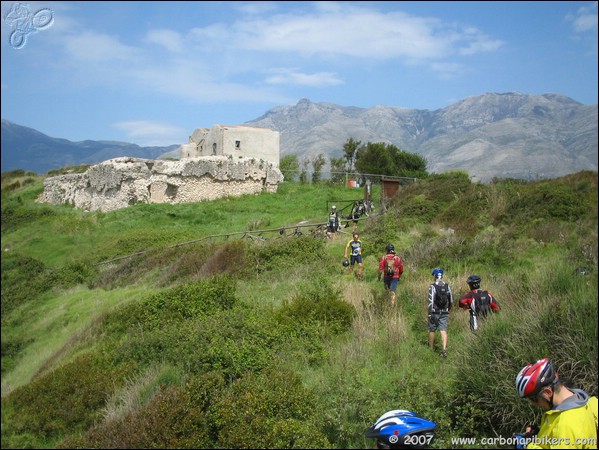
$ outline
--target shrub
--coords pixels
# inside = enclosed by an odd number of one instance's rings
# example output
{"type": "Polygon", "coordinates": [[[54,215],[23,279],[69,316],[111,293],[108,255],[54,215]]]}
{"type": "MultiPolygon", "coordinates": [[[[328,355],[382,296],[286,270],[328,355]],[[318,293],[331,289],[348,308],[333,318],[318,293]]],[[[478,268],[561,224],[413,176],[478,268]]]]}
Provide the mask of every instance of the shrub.
{"type": "Polygon", "coordinates": [[[206,280],[200,280],[162,291],[141,302],[134,304],[127,305],[109,316],[107,320],[107,327],[115,332],[119,330],[123,331],[133,327],[141,327],[146,330],[163,328],[182,321],[210,315],[217,311],[232,308],[237,301],[235,294],[235,287],[233,281],[227,276],[217,276],[206,280]]]}
{"type": "Polygon", "coordinates": [[[288,337],[281,332],[280,327],[274,326],[271,314],[263,315],[252,309],[240,306],[185,325],[177,332],[172,331],[167,339],[157,339],[157,343],[171,342],[170,348],[162,352],[162,356],[184,368],[191,373],[199,374],[214,371],[221,373],[231,379],[235,379],[246,373],[255,373],[276,363],[278,353],[288,337]]]}
{"type": "Polygon", "coordinates": [[[520,198],[514,198],[510,206],[511,212],[523,220],[538,219],[554,219],[571,222],[574,222],[582,217],[587,210],[585,197],[577,194],[568,185],[560,184],[545,183],[538,186],[524,190],[520,198]]]}
{"type": "Polygon", "coordinates": [[[321,280],[314,280],[313,284],[306,292],[300,293],[289,302],[283,305],[276,314],[280,322],[291,328],[301,329],[301,327],[315,322],[321,325],[325,331],[334,335],[347,331],[351,326],[354,317],[356,313],[354,307],[341,299],[341,294],[325,281],[321,280]]]}
{"type": "Polygon", "coordinates": [[[29,436],[35,440],[26,442],[28,448],[38,448],[42,440],[54,440],[66,435],[79,433],[92,426],[112,389],[123,383],[125,378],[133,372],[133,366],[125,364],[116,365],[97,354],[88,353],[77,358],[72,362],[12,391],[8,396],[2,398],[3,441],[6,437],[9,448],[13,442],[21,442],[29,436]],[[9,433],[5,434],[5,420],[10,417],[9,433]]]}
{"type": "Polygon", "coordinates": [[[324,246],[324,241],[309,237],[299,236],[301,237],[284,238],[266,242],[262,245],[252,246],[248,252],[248,269],[255,273],[262,273],[268,271],[292,271],[295,266],[299,264],[307,264],[325,257],[324,246]]]}
{"type": "Polygon", "coordinates": [[[182,386],[160,386],[156,393],[145,405],[123,417],[105,421],[87,432],[84,436],[66,438],[57,448],[216,448],[216,436],[206,411],[210,404],[217,400],[219,393],[225,386],[224,380],[218,374],[207,374],[200,377],[192,377],[182,386]]]}
{"type": "Polygon", "coordinates": [[[24,303],[33,300],[52,287],[47,276],[47,267],[40,261],[33,258],[15,253],[8,252],[1,252],[1,259],[2,268],[1,275],[2,285],[1,296],[1,315],[3,319],[8,313],[24,303]]]}
{"type": "Polygon", "coordinates": [[[318,412],[316,399],[312,393],[304,388],[299,377],[291,371],[280,369],[278,370],[268,370],[256,375],[250,374],[235,382],[214,406],[212,416],[218,432],[218,448],[333,448],[317,425],[318,412]]]}
{"type": "Polygon", "coordinates": [[[70,262],[64,266],[52,271],[48,274],[50,286],[57,286],[66,288],[82,284],[93,285],[97,273],[95,268],[89,264],[84,262],[70,262]]]}

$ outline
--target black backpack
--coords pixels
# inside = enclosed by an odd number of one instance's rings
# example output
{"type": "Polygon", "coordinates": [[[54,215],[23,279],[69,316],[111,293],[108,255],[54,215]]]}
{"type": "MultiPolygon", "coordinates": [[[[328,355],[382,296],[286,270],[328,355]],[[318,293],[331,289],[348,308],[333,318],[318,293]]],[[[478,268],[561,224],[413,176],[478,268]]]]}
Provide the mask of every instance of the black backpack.
{"type": "Polygon", "coordinates": [[[441,284],[433,284],[436,292],[434,298],[434,306],[436,310],[447,310],[450,306],[449,293],[448,284],[441,282],[441,284]]]}
{"type": "Polygon", "coordinates": [[[475,309],[477,316],[485,318],[491,311],[490,303],[491,301],[488,291],[484,290],[477,290],[473,295],[475,303],[475,309]]]}

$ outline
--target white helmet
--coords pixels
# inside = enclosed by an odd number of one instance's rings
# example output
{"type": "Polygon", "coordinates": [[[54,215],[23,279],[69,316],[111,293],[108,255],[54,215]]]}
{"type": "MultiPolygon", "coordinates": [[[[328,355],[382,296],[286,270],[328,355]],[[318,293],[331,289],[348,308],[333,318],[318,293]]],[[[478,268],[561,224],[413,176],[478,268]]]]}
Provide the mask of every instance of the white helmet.
{"type": "Polygon", "coordinates": [[[336,209],[336,206],[334,205],[333,204],[332,209],[336,209]]]}

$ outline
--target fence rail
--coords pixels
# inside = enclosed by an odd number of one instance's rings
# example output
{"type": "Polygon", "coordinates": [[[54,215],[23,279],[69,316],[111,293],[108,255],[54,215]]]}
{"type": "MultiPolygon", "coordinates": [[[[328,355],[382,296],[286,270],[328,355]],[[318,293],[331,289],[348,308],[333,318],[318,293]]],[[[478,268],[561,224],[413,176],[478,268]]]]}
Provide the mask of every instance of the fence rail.
{"type": "MultiPolygon", "coordinates": [[[[313,228],[307,233],[316,237],[326,238],[327,221],[322,223],[302,224],[288,226],[277,228],[261,230],[253,230],[219,234],[209,235],[196,239],[178,243],[161,248],[164,249],[170,249],[192,244],[210,239],[221,238],[228,238],[234,236],[240,236],[241,239],[246,238],[261,240],[267,240],[261,235],[265,233],[278,233],[277,238],[284,237],[297,237],[305,235],[299,230],[305,228],[313,228]],[[287,230],[294,230],[293,233],[287,234],[287,230]]],[[[130,254],[97,263],[96,265],[101,265],[111,263],[130,258],[143,255],[147,253],[160,250],[158,247],[146,250],[140,251],[130,254]]],[[[339,224],[353,222],[355,219],[340,219],[339,224]]],[[[368,217],[356,219],[358,221],[368,219],[368,217]]]]}

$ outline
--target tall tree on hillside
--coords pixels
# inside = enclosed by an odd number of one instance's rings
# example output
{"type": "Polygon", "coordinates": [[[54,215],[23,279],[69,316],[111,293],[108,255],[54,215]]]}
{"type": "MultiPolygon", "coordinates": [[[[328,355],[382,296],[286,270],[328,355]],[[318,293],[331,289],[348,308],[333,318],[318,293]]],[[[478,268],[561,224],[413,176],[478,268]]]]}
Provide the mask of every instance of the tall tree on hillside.
{"type": "Polygon", "coordinates": [[[297,176],[299,172],[299,163],[298,156],[294,154],[284,156],[280,160],[279,167],[281,171],[284,176],[285,181],[294,181],[297,176]]]}
{"type": "Polygon", "coordinates": [[[307,172],[308,166],[310,162],[308,159],[304,158],[301,162],[301,166],[302,168],[299,175],[299,179],[300,183],[304,184],[308,182],[307,172]]]}
{"type": "Polygon", "coordinates": [[[335,158],[331,156],[330,160],[331,174],[331,181],[337,183],[343,181],[345,170],[346,161],[344,157],[335,158]]]}
{"type": "Polygon", "coordinates": [[[356,154],[357,150],[361,144],[361,141],[356,141],[350,137],[343,146],[344,154],[345,158],[347,162],[346,171],[351,172],[353,169],[354,161],[356,154]]]}
{"type": "Polygon", "coordinates": [[[326,160],[323,154],[321,153],[311,160],[312,165],[313,169],[312,178],[312,183],[317,183],[321,181],[322,175],[322,169],[326,163],[326,160]]]}
{"type": "Polygon", "coordinates": [[[370,143],[359,148],[356,153],[355,162],[355,166],[357,171],[363,174],[374,174],[404,177],[424,178],[429,175],[426,171],[427,162],[426,159],[416,154],[403,151],[393,144],[377,143],[370,143]]]}

